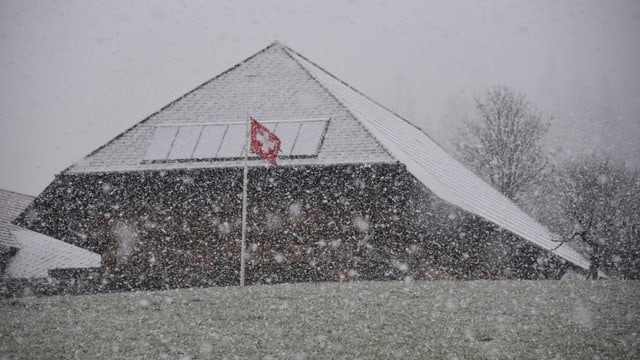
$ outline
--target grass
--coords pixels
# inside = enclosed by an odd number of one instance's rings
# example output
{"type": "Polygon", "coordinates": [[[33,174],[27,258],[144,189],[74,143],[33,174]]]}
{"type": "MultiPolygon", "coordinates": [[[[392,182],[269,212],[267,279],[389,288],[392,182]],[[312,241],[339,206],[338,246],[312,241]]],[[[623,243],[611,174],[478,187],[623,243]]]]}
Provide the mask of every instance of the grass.
{"type": "Polygon", "coordinates": [[[438,282],[374,282],[289,284],[240,288],[215,288],[18,299],[0,301],[0,359],[136,359],[264,358],[285,359],[343,358],[517,359],[553,359],[640,358],[640,281],[482,281],[462,282],[442,281],[438,282]]]}

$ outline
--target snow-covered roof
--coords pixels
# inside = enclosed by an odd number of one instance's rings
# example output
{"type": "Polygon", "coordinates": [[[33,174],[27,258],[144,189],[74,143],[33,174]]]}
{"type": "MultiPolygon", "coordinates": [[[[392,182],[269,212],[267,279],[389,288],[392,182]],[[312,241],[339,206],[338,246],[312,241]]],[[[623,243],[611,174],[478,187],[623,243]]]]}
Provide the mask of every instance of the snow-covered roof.
{"type": "Polygon", "coordinates": [[[396,114],[366,96],[294,51],[286,50],[318,81],[334,96],[364,125],[367,130],[377,138],[391,155],[405,165],[408,171],[439,197],[461,208],[488,220],[585,269],[589,268],[589,262],[572,248],[557,241],[556,237],[507,198],[467,169],[421,130],[396,114]]]}
{"type": "Polygon", "coordinates": [[[14,219],[33,201],[34,197],[28,195],[0,189],[0,247],[9,247],[18,248],[19,245],[9,231],[13,229],[18,229],[18,227],[11,224],[14,219]]]}
{"type": "MultiPolygon", "coordinates": [[[[276,42],[265,49],[218,76],[206,82],[118,136],[66,170],[67,174],[101,172],[223,167],[238,167],[243,164],[237,158],[201,160],[188,159],[180,161],[145,161],[145,155],[153,139],[157,128],[164,126],[202,126],[201,133],[208,124],[233,123],[247,119],[248,113],[260,121],[281,120],[290,121],[328,117],[329,123],[316,156],[279,159],[279,165],[328,165],[358,163],[401,163],[419,180],[437,196],[461,208],[484,218],[585,269],[589,267],[589,262],[569,246],[555,241],[552,233],[521,210],[512,202],[464,167],[421,130],[396,114],[361,93],[286,46],[276,42]]],[[[262,160],[250,160],[250,166],[265,166],[262,160]]]]}
{"type": "Polygon", "coordinates": [[[100,255],[67,243],[33,231],[21,229],[10,231],[20,245],[20,249],[15,256],[11,259],[5,272],[5,276],[13,278],[43,278],[48,277],[48,270],[64,268],[81,268],[98,267],[102,264],[100,255]]]}

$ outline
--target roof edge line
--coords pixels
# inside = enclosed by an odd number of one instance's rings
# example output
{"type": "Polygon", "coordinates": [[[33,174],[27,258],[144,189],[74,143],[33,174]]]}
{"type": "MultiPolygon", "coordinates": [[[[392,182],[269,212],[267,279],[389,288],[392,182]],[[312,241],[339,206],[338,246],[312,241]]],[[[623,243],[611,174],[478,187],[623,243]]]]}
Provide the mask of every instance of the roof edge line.
{"type": "MultiPolygon", "coordinates": [[[[135,173],[160,172],[183,171],[218,169],[239,169],[241,170],[244,165],[239,165],[237,166],[203,167],[183,168],[179,167],[168,169],[153,169],[117,170],[112,170],[108,171],[100,170],[93,171],[71,172],[57,175],[60,176],[80,176],[116,174],[135,173]]],[[[318,167],[330,167],[353,166],[363,165],[364,166],[384,165],[405,164],[394,158],[393,161],[386,162],[382,161],[357,162],[353,162],[326,164],[307,164],[303,166],[318,167]]],[[[278,164],[277,168],[299,168],[301,164],[278,164]]],[[[269,165],[261,163],[260,165],[256,165],[248,164],[249,167],[258,168],[269,168],[269,165]]]]}
{"type": "MultiPolygon", "coordinates": [[[[285,49],[292,52],[303,59],[319,69],[328,75],[341,83],[346,86],[353,91],[364,97],[378,106],[396,116],[411,126],[423,133],[439,146],[441,147],[443,146],[436,141],[425,131],[420,127],[408,120],[391,109],[365,94],[360,91],[343,80],[334,75],[321,66],[304,56],[298,52],[285,45],[281,44],[285,49]]],[[[321,82],[316,79],[316,78],[312,76],[317,82],[321,82]]],[[[294,59],[297,63],[299,62],[294,59]]],[[[303,68],[305,67],[301,65],[303,68]]]]}
{"type": "MultiPolygon", "coordinates": [[[[349,107],[326,87],[323,83],[307,70],[303,64],[302,64],[289,53],[290,51],[316,66],[316,64],[310,61],[306,58],[297,52],[286,46],[282,45],[285,53],[291,59],[317,84],[332,98],[341,105],[350,116],[358,122],[365,132],[369,134],[380,147],[391,157],[398,161],[392,153],[385,145],[381,143],[377,136],[374,135],[363,123],[349,108],[349,107]]],[[[340,81],[342,81],[323,69],[318,66],[320,69],[340,81]]]]}
{"type": "MultiPolygon", "coordinates": [[[[377,106],[395,116],[414,128],[418,130],[430,139],[437,146],[444,150],[444,147],[432,138],[424,131],[419,127],[370,97],[358,90],[307,58],[290,48],[285,46],[286,53],[312,78],[335,99],[346,108],[347,112],[361,123],[367,132],[372,135],[381,146],[393,157],[397,159],[393,152],[381,143],[376,135],[356,116],[352,113],[350,109],[319,80],[314,76],[296,59],[288,52],[290,51],[351,90],[370,101],[377,106]]],[[[548,249],[534,241],[529,239],[529,236],[525,236],[517,233],[513,230],[504,228],[508,231],[518,236],[523,238],[537,247],[549,252],[574,264],[574,265],[584,269],[581,263],[584,261],[590,263],[582,255],[578,253],[581,261],[573,261],[566,256],[563,256],[552,249],[548,249]]],[[[436,195],[443,200],[469,212],[467,203],[465,199],[450,193],[461,203],[466,205],[464,207],[440,196],[436,195]]],[[[409,164],[402,162],[410,173],[412,173],[410,167],[416,166],[422,171],[428,171],[418,164],[409,164]]],[[[504,227],[496,223],[485,216],[474,214],[500,227],[504,227]]],[[[546,233],[553,234],[546,226],[539,224],[546,233]]],[[[463,164],[454,158],[465,170],[472,172],[463,164]]],[[[399,147],[394,149],[402,154],[407,153],[399,147]]],[[[530,218],[537,223],[539,223],[528,214],[523,211],[524,215],[530,218]]],[[[444,184],[436,178],[432,178],[442,186],[444,184]]],[[[423,183],[428,188],[435,193],[427,184],[423,183]]],[[[376,132],[379,130],[373,126],[376,132]]],[[[514,202],[507,198],[508,202],[514,202]]],[[[503,197],[505,195],[498,193],[503,197]]],[[[411,175],[415,176],[419,179],[415,174],[411,175]]]]}
{"type": "MultiPolygon", "coordinates": [[[[307,61],[318,68],[322,71],[375,104],[385,110],[404,121],[411,126],[415,128],[428,137],[433,141],[423,130],[418,127],[359,91],[313,62],[297,52],[285,46],[285,53],[290,57],[317,83],[333,98],[344,107],[351,116],[358,121],[367,133],[371,135],[380,146],[393,158],[399,163],[403,164],[409,173],[416,178],[426,187],[435,194],[435,192],[425,183],[420,180],[409,168],[415,169],[415,167],[420,168],[421,171],[427,171],[414,161],[410,164],[400,161],[391,149],[380,142],[379,135],[374,134],[369,126],[365,125],[363,121],[351,111],[349,107],[334,94],[319,80],[314,76],[296,59],[287,52],[290,51],[307,61]]],[[[461,208],[461,206],[450,201],[439,195],[435,195],[443,200],[461,208]]],[[[463,202],[465,200],[450,192],[449,195],[458,198],[458,201],[463,202]]],[[[398,147],[394,150],[404,154],[406,152],[398,147]]],[[[440,181],[434,178],[432,180],[437,181],[442,188],[445,185],[440,181]]],[[[442,147],[434,141],[437,146],[442,147]]],[[[379,130],[373,128],[376,132],[379,130]]]]}

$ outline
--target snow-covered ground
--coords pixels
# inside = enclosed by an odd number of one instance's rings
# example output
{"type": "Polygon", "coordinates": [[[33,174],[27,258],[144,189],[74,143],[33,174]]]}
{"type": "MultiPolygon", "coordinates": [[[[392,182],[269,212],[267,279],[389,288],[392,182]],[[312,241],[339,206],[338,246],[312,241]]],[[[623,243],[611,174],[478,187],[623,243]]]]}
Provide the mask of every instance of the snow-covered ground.
{"type": "Polygon", "coordinates": [[[0,358],[49,359],[53,358],[100,359],[129,359],[272,358],[276,359],[347,358],[441,358],[445,359],[476,358],[532,358],[537,359],[640,358],[640,281],[488,281],[442,282],[383,282],[315,283],[237,288],[188,289],[147,292],[0,300],[0,358]]]}

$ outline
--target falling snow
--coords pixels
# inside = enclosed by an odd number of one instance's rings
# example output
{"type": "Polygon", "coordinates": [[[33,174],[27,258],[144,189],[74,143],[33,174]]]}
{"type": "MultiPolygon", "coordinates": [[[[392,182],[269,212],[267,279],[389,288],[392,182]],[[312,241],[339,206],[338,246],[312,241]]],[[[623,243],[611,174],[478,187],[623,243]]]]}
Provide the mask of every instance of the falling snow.
{"type": "MultiPolygon", "coordinates": [[[[31,199],[8,219],[0,244],[0,360],[18,358],[130,359],[279,358],[558,358],[640,358],[640,285],[627,279],[640,279],[640,171],[605,152],[580,157],[546,146],[548,125],[537,135],[517,125],[508,132],[509,115],[490,137],[514,139],[511,150],[482,141],[457,143],[473,155],[487,153],[468,168],[415,124],[344,82],[279,41],[176,100],[62,171],[35,200],[31,199]],[[245,160],[244,123],[248,109],[271,126],[258,134],[259,150],[278,155],[278,167],[267,166],[258,156],[245,160]],[[513,176],[523,163],[536,173],[513,176]],[[515,149],[536,149],[533,155],[522,158],[515,149]],[[240,288],[240,258],[248,286],[240,288]],[[496,186],[505,177],[510,181],[507,187],[496,186]],[[507,166],[505,159],[525,159],[507,166]],[[481,175],[482,166],[496,171],[481,175]]],[[[633,131],[628,131],[620,145],[610,145],[637,163],[633,131]]],[[[616,125],[607,93],[581,111],[605,106],[605,125],[616,125]]],[[[626,118],[615,118],[632,130],[637,118],[625,105],[626,118]]],[[[541,93],[566,87],[544,78],[541,93]]],[[[580,111],[542,104],[571,117],[580,117],[580,111]]],[[[445,106],[431,94],[422,106],[445,106]]],[[[534,27],[518,25],[516,34],[533,34],[534,27]]],[[[474,44],[470,41],[451,41],[446,31],[441,34],[446,43],[474,44]]],[[[411,114],[411,94],[403,94],[402,99],[411,114]]],[[[165,16],[156,8],[150,16],[159,21],[165,16]]],[[[554,73],[556,56],[545,62],[554,73]]],[[[500,11],[492,23],[505,22],[500,11]]],[[[461,91],[472,100],[471,88],[461,91]]],[[[3,199],[3,209],[15,207],[3,199]]],[[[575,128],[575,133],[594,132],[575,128]]]]}
{"type": "Polygon", "coordinates": [[[0,300],[0,357],[13,358],[29,353],[29,358],[91,358],[95,359],[166,358],[314,358],[318,356],[325,358],[551,358],[574,359],[597,358],[637,358],[640,354],[640,310],[637,305],[640,289],[639,284],[626,282],[552,281],[525,282],[521,281],[407,282],[373,282],[271,285],[235,288],[190,289],[67,297],[62,296],[0,300]]]}

